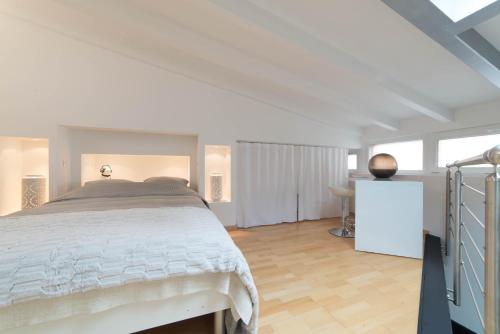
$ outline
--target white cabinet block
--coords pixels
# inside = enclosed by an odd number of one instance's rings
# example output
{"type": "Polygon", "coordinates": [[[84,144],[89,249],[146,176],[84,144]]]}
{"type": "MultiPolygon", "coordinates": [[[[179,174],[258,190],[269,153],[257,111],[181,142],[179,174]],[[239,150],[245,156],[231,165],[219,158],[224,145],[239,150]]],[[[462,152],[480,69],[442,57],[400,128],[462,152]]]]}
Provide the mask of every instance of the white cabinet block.
{"type": "Polygon", "coordinates": [[[360,180],[355,183],[356,193],[355,197],[356,203],[356,233],[355,250],[417,258],[422,258],[423,236],[423,183],[406,181],[374,181],[360,180]]]}

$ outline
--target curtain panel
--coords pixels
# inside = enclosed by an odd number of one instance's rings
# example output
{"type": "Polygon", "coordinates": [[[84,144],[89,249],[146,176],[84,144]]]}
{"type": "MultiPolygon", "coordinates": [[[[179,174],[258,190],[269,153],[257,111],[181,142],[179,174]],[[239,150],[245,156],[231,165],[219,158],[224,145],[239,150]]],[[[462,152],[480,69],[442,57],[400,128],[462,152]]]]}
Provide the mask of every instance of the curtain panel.
{"type": "Polygon", "coordinates": [[[329,190],[329,186],[346,186],[348,177],[347,158],[348,150],[343,148],[253,143],[238,143],[238,189],[237,226],[245,228],[254,226],[276,224],[284,222],[294,222],[298,220],[309,220],[340,216],[340,199],[333,196],[329,190]]]}
{"type": "Polygon", "coordinates": [[[293,146],[287,145],[239,143],[238,148],[238,200],[237,227],[248,227],[296,221],[297,213],[297,173],[295,167],[295,150],[293,146]]]}
{"type": "Polygon", "coordinates": [[[326,218],[341,216],[341,199],[333,195],[329,188],[332,186],[347,186],[348,177],[347,156],[348,152],[347,149],[328,147],[299,146],[298,149],[299,168],[297,168],[299,175],[298,179],[299,209],[299,220],[312,220],[326,218]]]}

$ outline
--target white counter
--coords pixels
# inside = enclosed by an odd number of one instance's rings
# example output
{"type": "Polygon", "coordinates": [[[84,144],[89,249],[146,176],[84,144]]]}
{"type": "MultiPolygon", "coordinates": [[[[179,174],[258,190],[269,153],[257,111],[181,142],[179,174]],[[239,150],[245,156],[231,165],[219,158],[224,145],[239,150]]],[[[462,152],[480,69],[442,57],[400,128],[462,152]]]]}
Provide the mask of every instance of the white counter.
{"type": "Polygon", "coordinates": [[[355,193],[356,206],[355,210],[356,228],[355,246],[356,250],[416,258],[422,258],[423,236],[423,183],[408,181],[378,181],[358,180],[355,184],[355,193]]]}

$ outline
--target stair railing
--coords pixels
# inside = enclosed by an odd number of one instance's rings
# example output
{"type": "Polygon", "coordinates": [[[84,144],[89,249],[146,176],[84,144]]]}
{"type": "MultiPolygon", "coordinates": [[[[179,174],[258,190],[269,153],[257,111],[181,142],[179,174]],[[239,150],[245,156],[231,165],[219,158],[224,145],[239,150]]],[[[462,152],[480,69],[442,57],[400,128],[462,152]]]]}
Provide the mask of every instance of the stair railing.
{"type": "Polygon", "coordinates": [[[444,248],[445,255],[449,255],[449,247],[453,247],[453,288],[448,290],[448,299],[459,307],[462,302],[462,273],[467,287],[470,291],[477,315],[486,334],[500,334],[500,175],[497,167],[500,163],[500,144],[480,155],[455,162],[447,165],[446,180],[446,228],[444,248]],[[475,166],[484,164],[492,165],[494,171],[485,178],[485,192],[480,190],[465,182],[461,168],[467,166],[475,166]],[[483,222],[464,199],[464,194],[467,190],[483,198],[485,207],[485,216],[483,222]],[[480,246],[471,232],[469,225],[465,223],[464,212],[470,221],[485,232],[484,246],[480,246]],[[478,295],[474,293],[473,285],[482,293],[478,295]],[[484,281],[480,279],[480,270],[483,270],[484,281]],[[481,303],[484,310],[484,314],[480,311],[481,303]],[[473,261],[472,258],[478,258],[480,261],[473,261]],[[452,178],[452,169],[456,170],[452,178]]]}

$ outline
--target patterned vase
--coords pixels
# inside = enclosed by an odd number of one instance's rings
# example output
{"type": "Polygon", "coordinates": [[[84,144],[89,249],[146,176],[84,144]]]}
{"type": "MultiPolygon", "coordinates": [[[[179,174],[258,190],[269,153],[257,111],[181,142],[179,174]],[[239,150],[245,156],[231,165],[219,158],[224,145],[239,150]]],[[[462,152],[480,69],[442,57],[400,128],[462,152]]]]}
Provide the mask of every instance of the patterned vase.
{"type": "Polygon", "coordinates": [[[41,175],[28,175],[22,178],[22,207],[23,209],[39,207],[41,205],[45,203],[46,187],[46,178],[41,175]]]}
{"type": "Polygon", "coordinates": [[[223,174],[218,173],[216,174],[212,174],[210,175],[211,195],[211,200],[214,202],[218,202],[222,200],[223,196],[223,191],[222,187],[223,179],[223,174]]]}

